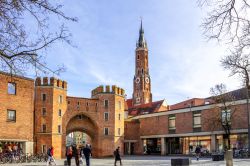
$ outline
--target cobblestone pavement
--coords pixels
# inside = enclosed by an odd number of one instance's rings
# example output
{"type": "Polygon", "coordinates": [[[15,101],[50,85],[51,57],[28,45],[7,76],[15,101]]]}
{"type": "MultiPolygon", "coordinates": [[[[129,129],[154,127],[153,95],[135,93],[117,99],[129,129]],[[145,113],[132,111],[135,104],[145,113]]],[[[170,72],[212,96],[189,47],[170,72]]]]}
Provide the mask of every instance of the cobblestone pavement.
{"type": "MultiPolygon", "coordinates": [[[[126,156],[122,158],[123,164],[123,166],[171,166],[171,158],[179,158],[177,157],[176,157],[156,156],[126,156]]],[[[216,161],[218,162],[213,161],[212,162],[210,158],[204,158],[199,161],[196,161],[195,158],[191,158],[192,164],[190,165],[197,166],[226,166],[225,161],[216,161]]],[[[91,166],[113,166],[114,164],[114,159],[112,158],[104,158],[102,159],[91,159],[91,166]]],[[[250,166],[250,159],[234,159],[234,166],[250,166]]],[[[26,164],[3,164],[7,166],[20,165],[22,166],[27,165],[46,165],[46,163],[30,163],[26,164]]],[[[56,160],[57,165],[64,165],[65,160],[61,159],[63,160],[56,160]]],[[[75,165],[74,159],[72,159],[72,165],[75,165]]],[[[81,166],[85,166],[87,164],[83,163],[85,164],[81,164],[81,166]]]]}

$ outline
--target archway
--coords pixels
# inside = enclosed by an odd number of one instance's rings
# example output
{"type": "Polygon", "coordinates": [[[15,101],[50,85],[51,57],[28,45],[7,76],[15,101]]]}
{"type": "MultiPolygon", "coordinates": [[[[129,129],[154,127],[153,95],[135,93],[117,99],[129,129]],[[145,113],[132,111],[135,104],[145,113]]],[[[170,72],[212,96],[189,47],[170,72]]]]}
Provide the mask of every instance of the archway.
{"type": "Polygon", "coordinates": [[[87,144],[87,143],[91,145],[92,153],[93,156],[97,156],[98,142],[98,128],[95,122],[90,118],[84,114],[78,113],[80,114],[75,115],[71,118],[69,120],[67,124],[66,125],[65,132],[66,134],[63,139],[63,142],[65,146],[64,149],[66,149],[66,145],[70,145],[70,137],[74,137],[74,136],[79,138],[79,140],[74,142],[76,145],[83,146],[87,144]]]}

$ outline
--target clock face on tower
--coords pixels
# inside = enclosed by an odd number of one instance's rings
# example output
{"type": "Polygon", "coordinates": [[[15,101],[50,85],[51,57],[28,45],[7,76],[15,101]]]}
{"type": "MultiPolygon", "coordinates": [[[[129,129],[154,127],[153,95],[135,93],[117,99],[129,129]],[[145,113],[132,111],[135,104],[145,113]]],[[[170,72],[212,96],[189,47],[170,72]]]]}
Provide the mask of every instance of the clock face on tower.
{"type": "Polygon", "coordinates": [[[140,78],[138,76],[135,81],[137,84],[140,82],[140,78]]]}
{"type": "Polygon", "coordinates": [[[149,78],[147,76],[145,79],[146,84],[147,83],[149,83],[149,78]]]}

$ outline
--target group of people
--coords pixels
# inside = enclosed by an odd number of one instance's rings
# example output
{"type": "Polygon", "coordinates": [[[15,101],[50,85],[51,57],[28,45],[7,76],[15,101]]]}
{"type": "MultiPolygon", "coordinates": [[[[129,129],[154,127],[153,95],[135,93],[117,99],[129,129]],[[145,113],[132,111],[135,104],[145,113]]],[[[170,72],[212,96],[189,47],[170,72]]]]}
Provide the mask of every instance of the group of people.
{"type": "Polygon", "coordinates": [[[21,153],[22,151],[22,149],[19,143],[4,143],[0,142],[0,153],[13,153],[13,154],[17,153],[21,153]]]}
{"type": "Polygon", "coordinates": [[[71,165],[71,160],[73,156],[75,159],[76,166],[79,166],[80,164],[80,159],[83,163],[83,158],[85,158],[86,162],[86,166],[90,166],[90,158],[92,154],[91,151],[91,146],[90,144],[86,144],[86,146],[84,146],[80,148],[79,148],[75,145],[67,147],[66,149],[66,153],[67,163],[69,166],[71,165]]]}
{"type": "MultiPolygon", "coordinates": [[[[80,159],[83,163],[83,158],[85,158],[86,162],[86,166],[90,166],[90,157],[92,156],[91,149],[91,145],[89,144],[85,144],[87,145],[80,148],[79,148],[75,145],[70,146],[66,147],[66,153],[67,165],[70,166],[71,166],[71,160],[73,156],[75,159],[76,166],[80,166],[80,159]]],[[[54,156],[54,148],[52,145],[47,151],[48,158],[47,162],[47,166],[52,164],[56,165],[56,164],[55,160],[53,156],[54,156]]],[[[119,161],[121,166],[122,164],[122,163],[120,155],[120,147],[119,147],[113,152],[115,159],[114,165],[116,166],[117,161],[119,161]]]]}

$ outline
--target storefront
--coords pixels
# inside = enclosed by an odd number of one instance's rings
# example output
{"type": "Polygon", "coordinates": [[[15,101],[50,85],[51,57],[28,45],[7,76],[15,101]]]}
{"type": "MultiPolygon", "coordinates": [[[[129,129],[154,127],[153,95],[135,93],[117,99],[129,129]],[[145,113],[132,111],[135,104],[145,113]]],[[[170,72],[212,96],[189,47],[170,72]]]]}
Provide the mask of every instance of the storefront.
{"type": "Polygon", "coordinates": [[[182,154],[191,154],[195,153],[195,150],[197,146],[201,147],[201,150],[204,151],[210,152],[211,150],[211,137],[209,136],[195,136],[191,137],[184,137],[180,139],[182,143],[182,147],[183,149],[182,154]]]}
{"type": "MultiPolygon", "coordinates": [[[[230,134],[230,139],[231,149],[238,149],[236,150],[244,149],[248,148],[248,135],[246,134],[232,134],[231,136],[230,134]]],[[[225,149],[223,148],[228,148],[228,143],[226,137],[225,139],[225,135],[223,138],[223,135],[217,135],[216,138],[216,150],[218,151],[222,151],[225,149]]]]}
{"type": "Polygon", "coordinates": [[[0,141],[0,153],[5,153],[15,151],[19,152],[23,152],[25,144],[25,142],[16,142],[4,141],[0,141]]]}
{"type": "Polygon", "coordinates": [[[21,140],[0,140],[0,153],[3,153],[13,151],[21,152],[26,153],[33,154],[33,151],[34,143],[29,141],[21,140]]]}
{"type": "Polygon", "coordinates": [[[161,139],[159,138],[147,138],[149,139],[145,139],[143,140],[144,154],[161,154],[161,139]]]}

